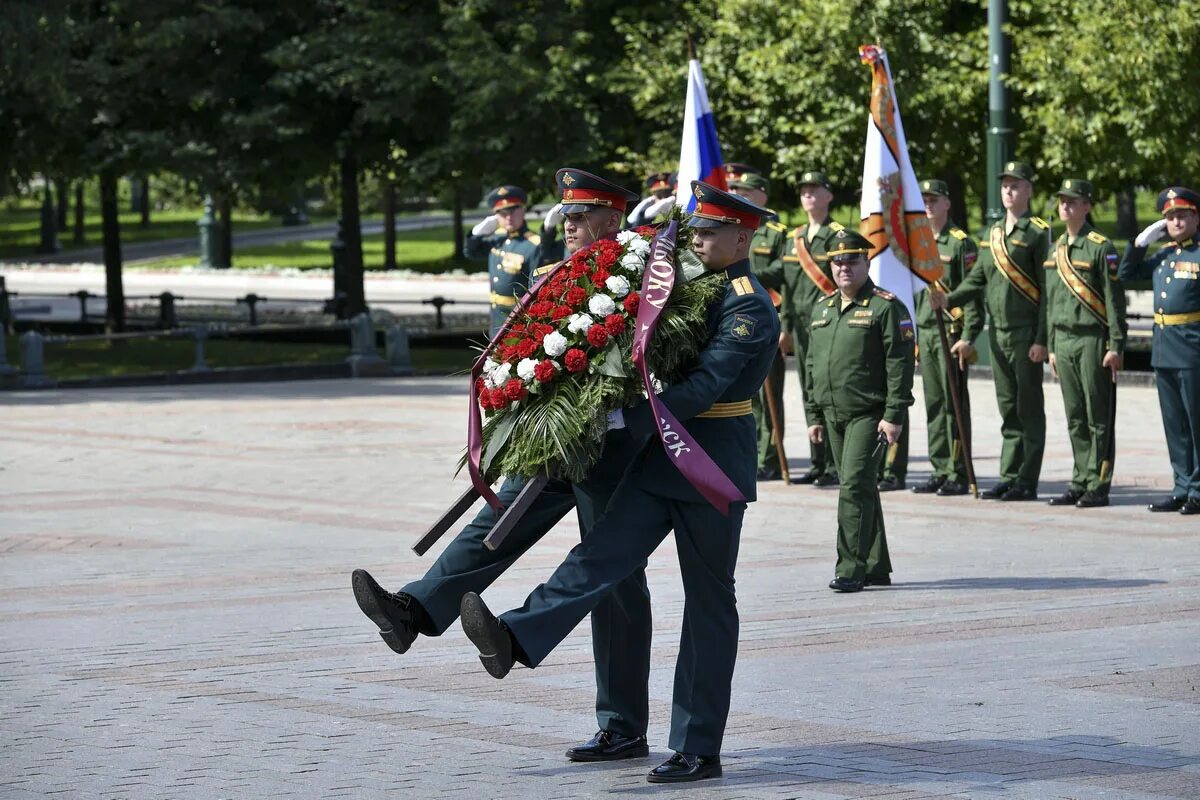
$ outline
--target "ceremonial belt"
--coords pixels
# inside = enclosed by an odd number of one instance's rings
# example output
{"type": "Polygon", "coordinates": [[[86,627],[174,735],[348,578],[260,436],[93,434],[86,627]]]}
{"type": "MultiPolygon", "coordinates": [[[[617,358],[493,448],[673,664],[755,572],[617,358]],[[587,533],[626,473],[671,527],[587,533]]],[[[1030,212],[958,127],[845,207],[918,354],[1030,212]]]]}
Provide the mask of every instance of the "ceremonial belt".
{"type": "Polygon", "coordinates": [[[994,261],[999,271],[1020,294],[1036,306],[1040,300],[1040,291],[1035,281],[1010,260],[1005,236],[1002,225],[996,225],[991,229],[990,238],[990,243],[994,261]]]}
{"type": "Polygon", "coordinates": [[[806,275],[823,294],[828,295],[838,290],[836,284],[828,277],[824,273],[816,263],[809,249],[804,236],[798,233],[794,238],[794,242],[797,259],[806,275]]]}
{"type": "Polygon", "coordinates": [[[515,306],[517,302],[517,297],[510,295],[502,295],[493,292],[490,296],[491,305],[506,307],[510,308],[515,306]]]}
{"type": "Polygon", "coordinates": [[[1200,321],[1200,310],[1190,312],[1171,314],[1154,313],[1154,320],[1156,325],[1168,326],[1195,323],[1200,321]]]}
{"type": "Polygon", "coordinates": [[[1076,299],[1101,323],[1107,326],[1108,322],[1106,305],[1104,299],[1090,286],[1083,279],[1073,265],[1068,255],[1068,246],[1065,241],[1060,241],[1056,247],[1055,256],[1055,262],[1059,276],[1064,284],[1076,299]]]}
{"type": "Polygon", "coordinates": [[[729,402],[717,402],[709,409],[696,415],[699,418],[706,418],[711,419],[737,417],[752,414],[752,401],[748,399],[743,401],[729,402]]]}

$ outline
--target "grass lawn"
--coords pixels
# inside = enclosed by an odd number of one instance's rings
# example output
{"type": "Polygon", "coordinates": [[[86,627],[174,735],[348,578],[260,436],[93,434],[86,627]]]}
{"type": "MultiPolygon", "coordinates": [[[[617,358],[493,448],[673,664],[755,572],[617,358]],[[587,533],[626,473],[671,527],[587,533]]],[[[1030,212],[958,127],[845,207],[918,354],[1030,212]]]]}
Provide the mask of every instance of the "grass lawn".
{"type": "MultiPolygon", "coordinates": [[[[195,362],[194,345],[190,339],[147,339],[112,342],[96,341],[47,345],[45,349],[46,371],[52,379],[63,380],[170,372],[190,369],[195,362]]],[[[205,343],[205,360],[210,368],[302,364],[341,363],[349,354],[349,345],[242,341],[211,339],[205,343]]],[[[469,370],[476,352],[469,348],[423,348],[415,345],[411,351],[414,369],[449,373],[469,370]]],[[[16,366],[19,350],[16,336],[8,336],[7,352],[10,365],[16,366]]]]}

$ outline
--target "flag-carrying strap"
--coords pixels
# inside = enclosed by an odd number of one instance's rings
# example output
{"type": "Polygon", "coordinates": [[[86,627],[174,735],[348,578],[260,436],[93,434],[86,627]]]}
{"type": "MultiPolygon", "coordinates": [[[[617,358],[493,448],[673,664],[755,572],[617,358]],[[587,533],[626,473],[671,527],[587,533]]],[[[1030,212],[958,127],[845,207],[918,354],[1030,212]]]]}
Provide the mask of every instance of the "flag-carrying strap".
{"type": "Polygon", "coordinates": [[[1076,299],[1102,324],[1108,325],[1106,302],[1092,287],[1087,284],[1071,262],[1068,252],[1068,244],[1064,241],[1060,241],[1056,247],[1055,256],[1055,263],[1059,276],[1063,283],[1076,299]]]}
{"type": "Polygon", "coordinates": [[[1040,291],[1035,281],[1012,262],[1008,251],[1007,244],[1003,229],[1000,225],[994,225],[990,233],[990,246],[996,266],[1001,275],[1026,299],[1033,304],[1038,305],[1040,301],[1040,291]]]}
{"type": "Polygon", "coordinates": [[[798,232],[794,238],[794,243],[797,260],[807,276],[818,289],[825,295],[835,292],[837,288],[833,281],[820,269],[810,251],[803,235],[798,232]]]}

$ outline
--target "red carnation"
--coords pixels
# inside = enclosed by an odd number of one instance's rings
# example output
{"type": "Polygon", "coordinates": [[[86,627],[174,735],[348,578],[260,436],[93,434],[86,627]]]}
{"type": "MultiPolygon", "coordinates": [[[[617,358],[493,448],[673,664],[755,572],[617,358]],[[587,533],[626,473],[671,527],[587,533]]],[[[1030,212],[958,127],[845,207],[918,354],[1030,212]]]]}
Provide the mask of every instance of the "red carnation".
{"type": "Polygon", "coordinates": [[[574,286],[566,293],[566,304],[572,307],[577,308],[582,305],[587,298],[587,293],[585,289],[579,286],[574,286]]]}
{"type": "Polygon", "coordinates": [[[631,291],[626,297],[623,302],[624,307],[627,313],[631,315],[636,315],[640,304],[640,298],[638,293],[631,291]]]}
{"type": "Polygon", "coordinates": [[[588,328],[587,335],[587,339],[590,344],[597,348],[603,347],[608,343],[609,335],[604,325],[594,324],[588,328]]]}
{"type": "Polygon", "coordinates": [[[551,314],[551,318],[556,321],[566,318],[572,314],[572,310],[570,307],[563,305],[555,306],[551,314]]]}
{"type": "MultiPolygon", "coordinates": [[[[565,353],[564,360],[565,365],[568,371],[574,373],[579,373],[586,369],[588,363],[588,359],[585,353],[580,348],[571,348],[565,353]]],[[[589,332],[595,328],[593,325],[593,328],[589,328],[589,332]]]]}
{"type": "Polygon", "coordinates": [[[611,272],[605,268],[598,268],[593,274],[591,279],[593,284],[598,288],[603,288],[606,282],[611,275],[611,272]]]}
{"type": "Polygon", "coordinates": [[[526,325],[522,323],[514,323],[509,329],[509,335],[518,335],[526,331],[526,325]]]}
{"type": "Polygon", "coordinates": [[[517,401],[525,399],[528,395],[528,392],[520,378],[511,378],[504,384],[504,395],[507,400],[512,401],[517,401]]]}
{"type": "Polygon", "coordinates": [[[573,280],[585,276],[589,271],[589,265],[585,262],[582,261],[571,266],[570,277],[573,280]]]}
{"type": "Polygon", "coordinates": [[[657,228],[653,225],[643,225],[634,229],[635,232],[643,236],[652,236],[657,233],[657,228]]]}
{"type": "Polygon", "coordinates": [[[617,258],[619,251],[619,245],[616,250],[605,248],[598,251],[595,258],[595,263],[598,268],[607,270],[616,264],[617,258]]]}
{"type": "Polygon", "coordinates": [[[475,384],[475,390],[477,395],[480,399],[481,404],[486,406],[483,400],[487,391],[486,384],[483,378],[481,377],[476,379],[475,384]]]}
{"type": "Polygon", "coordinates": [[[553,380],[557,373],[555,366],[549,359],[544,359],[535,366],[534,373],[535,379],[541,383],[548,383],[553,380]]]}
{"type": "Polygon", "coordinates": [[[626,328],[626,324],[624,316],[619,313],[614,313],[607,316],[604,321],[604,326],[610,336],[617,336],[624,332],[626,328]]]}
{"type": "Polygon", "coordinates": [[[529,358],[536,350],[538,345],[533,339],[527,338],[522,340],[517,344],[516,349],[517,355],[521,358],[529,358]]]}

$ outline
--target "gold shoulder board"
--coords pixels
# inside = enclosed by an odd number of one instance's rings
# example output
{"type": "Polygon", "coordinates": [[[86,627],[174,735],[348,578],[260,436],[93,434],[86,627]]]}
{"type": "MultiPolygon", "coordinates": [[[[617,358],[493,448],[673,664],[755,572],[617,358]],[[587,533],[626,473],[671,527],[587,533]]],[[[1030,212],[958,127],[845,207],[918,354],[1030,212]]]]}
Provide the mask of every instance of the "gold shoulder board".
{"type": "Polygon", "coordinates": [[[831,221],[829,226],[832,230],[836,232],[844,230],[844,226],[839,223],[835,221],[831,221]]]}
{"type": "Polygon", "coordinates": [[[1031,216],[1030,219],[1031,223],[1037,227],[1044,230],[1050,227],[1048,223],[1044,220],[1039,217],[1035,216],[1031,216]]]}
{"type": "Polygon", "coordinates": [[[528,231],[525,235],[525,239],[530,242],[535,246],[540,245],[541,239],[539,235],[528,231]]]}
{"type": "Polygon", "coordinates": [[[877,287],[873,291],[875,295],[883,298],[889,300],[894,300],[896,296],[892,293],[877,287]]]}
{"type": "Polygon", "coordinates": [[[1108,241],[1107,237],[1097,231],[1093,230],[1087,235],[1087,239],[1097,244],[1103,244],[1108,241]]]}
{"type": "Polygon", "coordinates": [[[788,228],[780,222],[772,220],[767,222],[766,226],[770,229],[780,233],[786,233],[788,228]]]}
{"type": "Polygon", "coordinates": [[[959,228],[953,226],[950,230],[950,234],[955,238],[959,240],[964,240],[968,238],[968,234],[959,228]]]}
{"type": "Polygon", "coordinates": [[[736,294],[740,296],[754,293],[754,289],[753,286],[747,277],[743,276],[732,280],[731,284],[734,289],[736,294]]]}

